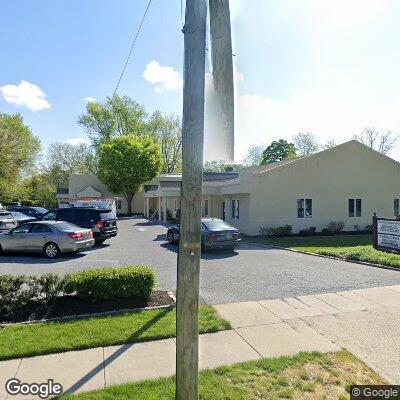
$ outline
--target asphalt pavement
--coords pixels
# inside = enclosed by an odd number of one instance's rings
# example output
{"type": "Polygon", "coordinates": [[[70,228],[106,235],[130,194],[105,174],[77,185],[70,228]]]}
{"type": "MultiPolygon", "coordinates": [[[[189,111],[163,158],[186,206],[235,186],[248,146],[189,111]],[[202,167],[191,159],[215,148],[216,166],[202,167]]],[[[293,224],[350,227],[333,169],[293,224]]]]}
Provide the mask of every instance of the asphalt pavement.
{"type": "MultiPolygon", "coordinates": [[[[400,271],[387,270],[374,267],[291,252],[273,248],[264,248],[242,243],[235,252],[209,251],[202,255],[200,295],[205,302],[212,304],[258,300],[296,296],[317,293],[344,291],[362,288],[400,284],[400,271]]],[[[75,255],[67,255],[55,260],[46,259],[41,255],[22,254],[0,255],[0,274],[43,274],[49,272],[68,273],[88,268],[111,266],[136,265],[149,265],[156,271],[158,288],[168,290],[176,290],[177,245],[168,245],[165,237],[166,225],[156,223],[149,223],[143,219],[124,219],[118,221],[119,231],[118,236],[107,241],[102,245],[75,255]]]]}

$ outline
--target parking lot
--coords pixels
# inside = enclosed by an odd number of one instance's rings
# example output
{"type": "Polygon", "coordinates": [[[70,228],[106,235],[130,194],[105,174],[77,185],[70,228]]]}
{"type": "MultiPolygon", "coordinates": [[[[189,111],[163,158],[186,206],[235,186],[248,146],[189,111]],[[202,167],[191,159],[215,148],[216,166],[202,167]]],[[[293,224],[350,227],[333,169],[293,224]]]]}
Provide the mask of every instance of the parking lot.
{"type": "MultiPolygon", "coordinates": [[[[242,243],[235,252],[210,251],[203,254],[201,270],[201,296],[204,301],[211,304],[294,296],[303,294],[329,292],[369,287],[400,284],[400,272],[333,260],[276,249],[258,247],[242,243]]],[[[68,273],[91,267],[117,266],[133,264],[149,265],[156,271],[158,287],[167,290],[176,290],[176,274],[177,246],[170,245],[165,241],[166,226],[148,223],[145,219],[124,219],[118,221],[119,232],[117,237],[106,241],[104,245],[96,246],[88,251],[73,255],[68,255],[52,260],[40,255],[14,254],[0,256],[0,274],[43,274],[49,272],[68,273]]]]}

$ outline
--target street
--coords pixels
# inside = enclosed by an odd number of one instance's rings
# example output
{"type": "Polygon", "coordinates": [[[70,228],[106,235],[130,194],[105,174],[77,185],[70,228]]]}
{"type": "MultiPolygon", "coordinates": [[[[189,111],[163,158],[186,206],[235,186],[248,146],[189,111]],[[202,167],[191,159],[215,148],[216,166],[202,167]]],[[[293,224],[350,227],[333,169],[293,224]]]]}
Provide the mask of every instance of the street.
{"type": "MultiPolygon", "coordinates": [[[[242,243],[235,252],[212,251],[204,253],[202,257],[200,294],[203,301],[212,304],[258,300],[296,296],[315,293],[334,292],[371,287],[400,284],[400,272],[296,253],[278,249],[264,248],[242,243]]],[[[169,245],[165,240],[166,227],[158,224],[149,224],[145,219],[123,219],[118,221],[119,233],[117,237],[106,241],[104,245],[95,247],[89,251],[74,255],[67,255],[55,260],[48,260],[44,256],[27,254],[21,255],[13,254],[0,256],[0,274],[42,274],[50,272],[69,273],[87,268],[136,264],[152,266],[156,272],[158,288],[166,290],[176,290],[176,269],[177,247],[169,245]]]]}

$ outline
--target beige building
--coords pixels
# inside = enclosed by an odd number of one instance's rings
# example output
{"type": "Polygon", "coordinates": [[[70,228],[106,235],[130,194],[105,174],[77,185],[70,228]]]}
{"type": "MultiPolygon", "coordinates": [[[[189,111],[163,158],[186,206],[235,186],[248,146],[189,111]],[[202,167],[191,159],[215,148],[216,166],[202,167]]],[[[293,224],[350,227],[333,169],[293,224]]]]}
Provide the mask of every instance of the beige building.
{"type": "MultiPolygon", "coordinates": [[[[392,217],[399,212],[400,184],[400,164],[392,159],[377,152],[354,140],[312,155],[233,172],[204,174],[203,193],[203,214],[224,219],[247,234],[258,234],[261,227],[275,227],[287,224],[292,225],[294,232],[314,226],[319,231],[331,221],[344,222],[345,230],[352,231],[358,227],[362,229],[371,223],[373,212],[382,217],[392,217]]],[[[133,212],[142,213],[147,217],[157,212],[159,219],[166,220],[167,216],[175,214],[180,208],[180,196],[181,174],[162,174],[158,178],[144,186],[144,190],[136,195],[133,201],[133,212]]],[[[113,195],[93,176],[72,176],[70,180],[69,197],[88,193],[88,186],[105,197],[113,195]]],[[[127,209],[126,201],[120,196],[116,196],[120,202],[118,211],[122,213],[127,209]]]]}

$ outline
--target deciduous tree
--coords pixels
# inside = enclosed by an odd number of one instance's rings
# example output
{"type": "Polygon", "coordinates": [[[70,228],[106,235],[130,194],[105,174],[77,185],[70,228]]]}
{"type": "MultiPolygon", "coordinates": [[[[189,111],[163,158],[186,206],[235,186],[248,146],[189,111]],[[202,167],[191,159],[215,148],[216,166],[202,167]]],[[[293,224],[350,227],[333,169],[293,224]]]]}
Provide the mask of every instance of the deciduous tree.
{"type": "Polygon", "coordinates": [[[131,205],[133,197],[141,185],[157,176],[161,170],[163,162],[162,155],[159,146],[153,139],[148,136],[137,136],[132,134],[118,136],[100,145],[99,154],[98,177],[113,193],[122,193],[128,204],[128,214],[132,212],[131,205]]]}
{"type": "Polygon", "coordinates": [[[262,158],[262,164],[266,164],[274,162],[281,161],[285,159],[292,158],[296,157],[296,151],[294,143],[290,143],[283,139],[277,140],[279,141],[274,141],[264,150],[262,158]]]}
{"type": "Polygon", "coordinates": [[[293,136],[293,139],[296,150],[296,153],[301,156],[306,156],[311,155],[315,153],[319,150],[320,147],[315,136],[315,135],[309,132],[305,132],[307,133],[299,133],[293,136]]]}
{"type": "Polygon", "coordinates": [[[389,129],[385,132],[380,132],[373,127],[365,127],[363,131],[360,134],[354,135],[354,139],[357,140],[365,145],[382,153],[382,154],[386,154],[395,147],[398,140],[398,135],[394,135],[389,129]]]}

